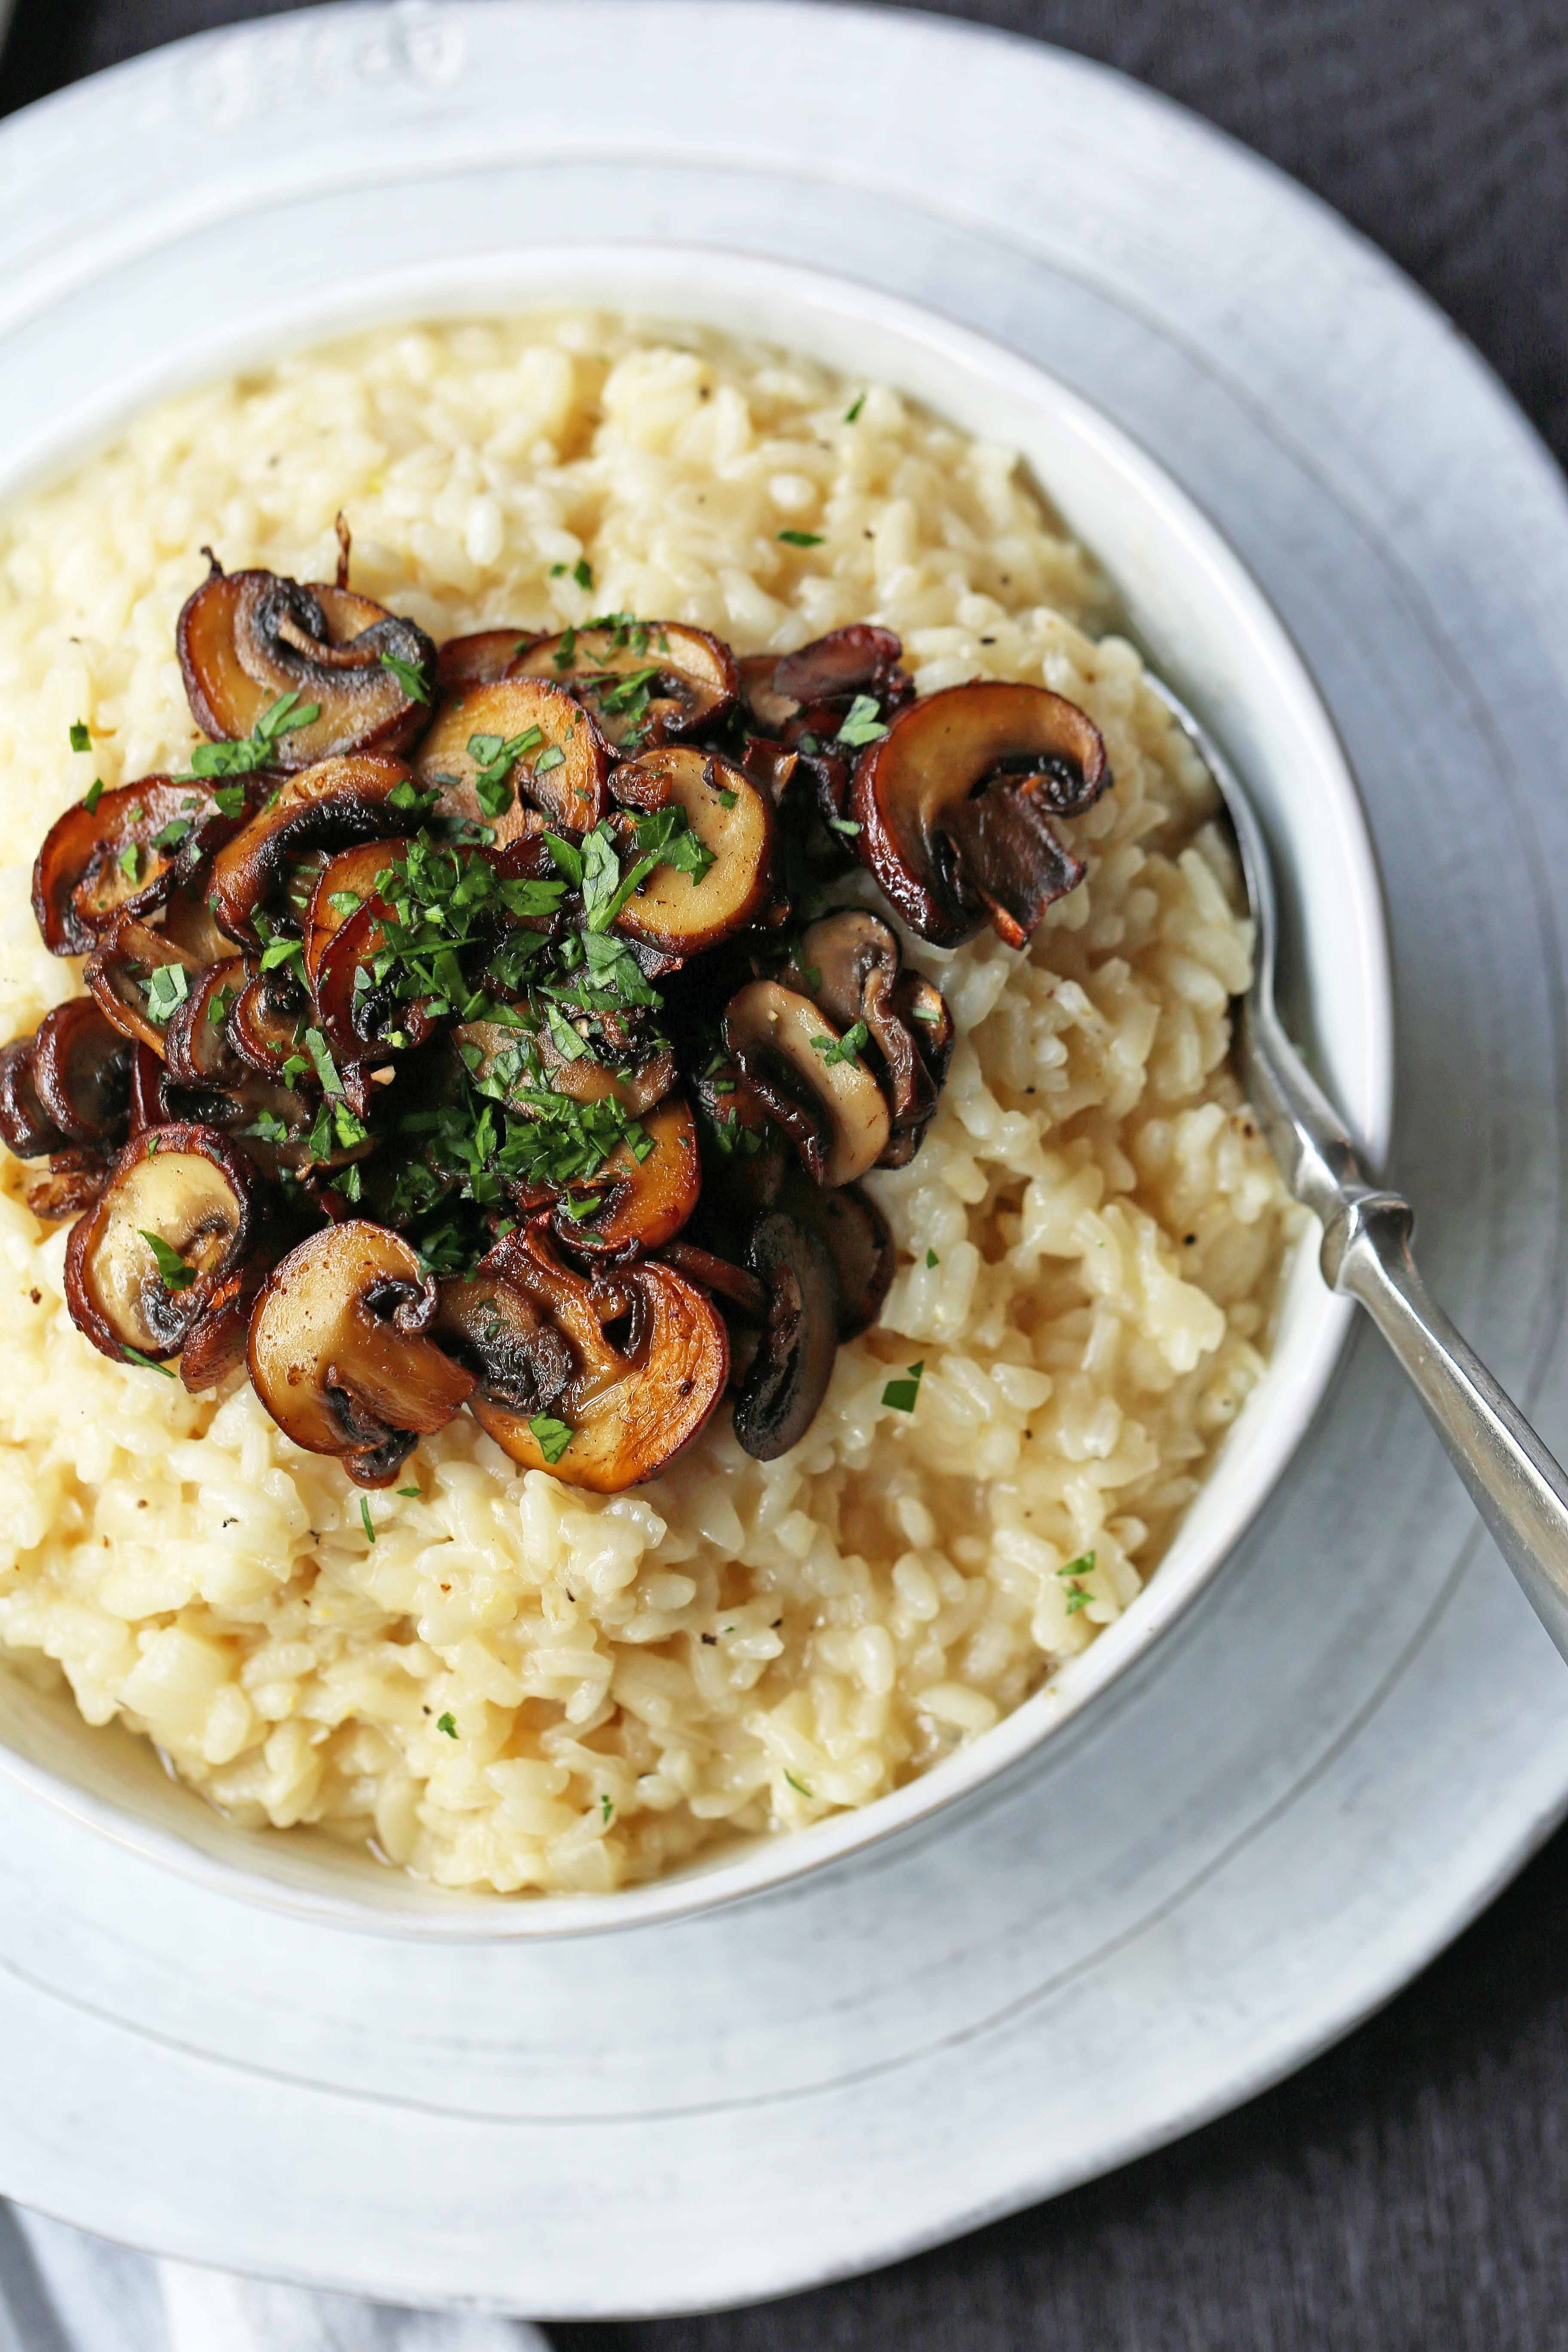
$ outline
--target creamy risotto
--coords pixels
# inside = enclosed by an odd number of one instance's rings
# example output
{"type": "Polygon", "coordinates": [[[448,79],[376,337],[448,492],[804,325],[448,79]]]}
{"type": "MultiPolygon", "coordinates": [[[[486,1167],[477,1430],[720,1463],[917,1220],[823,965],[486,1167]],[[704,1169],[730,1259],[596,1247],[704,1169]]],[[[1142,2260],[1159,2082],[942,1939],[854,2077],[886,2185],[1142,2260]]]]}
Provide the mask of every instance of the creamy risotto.
{"type": "Polygon", "coordinates": [[[45,952],[26,904],[30,861],[44,827],[82,793],[184,764],[194,735],[170,635],[207,541],[227,563],[331,579],[338,509],[353,526],[354,586],[443,638],[499,621],[561,630],[608,608],[701,625],[755,653],[868,620],[897,631],[921,694],[978,677],[1041,682],[1087,709],[1105,738],[1115,789],[1064,830],[1089,869],[1020,955],[990,933],[953,952],[907,946],[952,1006],[958,1043],[938,1115],[912,1163],[867,1180],[895,1235],[900,1264],[878,1325],[840,1349],[826,1403],[802,1443],[772,1463],[741,1451],[722,1409],[686,1456],[645,1487],[601,1497],[511,1463],[466,1412],[421,1445],[397,1491],[363,1496],[336,1463],[292,1445],[239,1374],[205,1397],[94,1352],[63,1306],[64,1231],[39,1226],[13,1160],[1,1195],[0,1638],[14,1671],[63,1674],[89,1722],[122,1717],[216,1804],[244,1823],[314,1824],[448,1886],[595,1892],[654,1875],[722,1837],[787,1830],[878,1798],[994,1724],[1124,1610],[1155,1566],[1260,1371],[1294,1213],[1226,1066],[1229,997],[1247,982],[1251,941],[1207,786],[1110,617],[1093,563],[1054,526],[1012,452],[933,422],[890,390],[698,332],[647,333],[602,316],[376,333],[173,402],[8,522],[0,540],[0,759],[6,793],[2,1039],[26,1030],[78,984],[79,965],[45,952]]]}

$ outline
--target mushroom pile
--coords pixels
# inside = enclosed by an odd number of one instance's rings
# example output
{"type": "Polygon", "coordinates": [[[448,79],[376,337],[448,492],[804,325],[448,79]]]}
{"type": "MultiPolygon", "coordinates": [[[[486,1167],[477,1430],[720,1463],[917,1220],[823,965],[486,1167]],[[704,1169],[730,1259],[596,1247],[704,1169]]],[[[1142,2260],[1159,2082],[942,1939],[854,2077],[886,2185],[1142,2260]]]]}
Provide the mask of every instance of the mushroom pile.
{"type": "Polygon", "coordinates": [[[615,614],[552,635],[493,628],[437,646],[418,627],[350,591],[343,530],[336,583],[305,584],[264,571],[211,572],[179,614],[176,650],[201,741],[183,772],[90,792],[53,825],[36,861],[32,906],[47,948],[85,961],[85,988],[0,1055],[0,1139],[23,1160],[47,1160],[27,1195],[40,1219],[70,1221],[65,1286],[76,1324],[102,1352],[209,1388],[242,1366],[279,1427],[369,1487],[393,1482],[415,1444],[466,1407],[513,1460],[601,1493],[626,1488],[670,1462],[733,1387],[736,1438],[756,1458],[773,1459],[802,1438],[824,1398],[838,1344],[875,1320],[895,1265],[889,1228],[859,1180],[910,1160],[936,1109],[953,1041],[944,998],[903,959],[899,931],[843,883],[863,866],[911,932],[951,948],[989,924],[1017,947],[1084,871],[1054,824],[1088,807],[1110,782],[1101,740],[1083,711],[1037,686],[975,682],[916,698],[889,632],[847,626],[793,654],[741,658],[703,630],[615,614]]]}

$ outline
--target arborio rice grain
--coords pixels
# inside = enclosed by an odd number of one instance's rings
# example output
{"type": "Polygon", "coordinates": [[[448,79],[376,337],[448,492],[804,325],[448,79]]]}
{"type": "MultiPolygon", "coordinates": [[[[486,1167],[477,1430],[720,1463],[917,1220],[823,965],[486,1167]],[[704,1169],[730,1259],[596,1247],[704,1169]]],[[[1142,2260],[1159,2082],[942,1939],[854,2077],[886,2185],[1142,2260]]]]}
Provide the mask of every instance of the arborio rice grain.
{"type": "Polygon", "coordinates": [[[936,424],[889,390],[700,333],[647,333],[599,315],[375,333],[183,398],[140,418],[116,447],[14,515],[0,538],[0,768],[7,798],[0,1036],[27,1029],[78,978],[41,949],[26,904],[27,866],[47,823],[98,773],[110,785],[179,761],[193,735],[172,650],[173,621],[211,542],[226,562],[330,578],[339,507],[354,527],[354,584],[441,635],[498,622],[552,629],[610,608],[701,624],[755,651],[868,618],[898,630],[923,691],[980,675],[1039,680],[1086,706],[1106,736],[1117,787],[1070,831],[1090,870],[1020,958],[989,936],[953,955],[913,950],[950,999],[961,1038],[938,1121],[908,1170],[873,1178],[901,1260],[879,1328],[841,1351],[827,1403],[803,1445],[766,1465],[738,1450],[722,1412],[687,1459],[645,1489],[606,1501],[515,1469],[465,1413],[415,1457],[419,1498],[373,1497],[374,1546],[342,1472],[285,1441],[242,1381],[206,1400],[95,1353],[62,1305],[63,1234],[37,1225],[8,1159],[0,1204],[5,1365],[0,1428],[0,1643],[58,1662],[89,1722],[121,1717],[240,1822],[319,1824],[449,1886],[597,1891],[650,1876],[726,1834],[788,1829],[880,1795],[993,1724],[1123,1610],[1153,1568],[1259,1371],[1292,1216],[1226,1065],[1228,996],[1247,981],[1250,942],[1205,784],[1122,640],[1084,634],[1107,610],[1090,562],[1055,530],[1011,452],[936,424]],[[912,1416],[882,1402],[887,1382],[924,1363],[912,1416]],[[74,719],[91,721],[91,752],[67,751],[74,719]]]}

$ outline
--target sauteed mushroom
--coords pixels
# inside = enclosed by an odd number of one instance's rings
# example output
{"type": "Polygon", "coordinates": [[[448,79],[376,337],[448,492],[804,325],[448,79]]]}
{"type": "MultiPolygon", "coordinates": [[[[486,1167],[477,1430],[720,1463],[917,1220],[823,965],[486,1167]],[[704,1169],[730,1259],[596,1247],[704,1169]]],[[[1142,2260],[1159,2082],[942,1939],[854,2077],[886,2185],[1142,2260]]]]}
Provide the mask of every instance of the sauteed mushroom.
{"type": "Polygon", "coordinates": [[[256,1243],[263,1209],[257,1170],[226,1137],[204,1125],[184,1123],[151,1128],[124,1147],[96,1204],[72,1230],[65,1260],[65,1293],[73,1321],[100,1351],[118,1361],[139,1356],[157,1361],[178,1353],[256,1243]]]}
{"type": "Polygon", "coordinates": [[[38,1025],[32,1046],[32,1078],[41,1105],[68,1143],[80,1145],[122,1141],[127,1127],[132,1047],[89,997],[77,997],[55,1008],[38,1025]]]}
{"type": "Polygon", "coordinates": [[[766,1322],[734,1409],[734,1434],[745,1452],[761,1460],[774,1460],[801,1441],[818,1412],[831,1379],[837,1346],[837,1286],[832,1257],[821,1236],[782,1211],[770,1211],[757,1222],[748,1254],[748,1265],[767,1290],[766,1322]]]}
{"type": "Polygon", "coordinates": [[[567,688],[590,710],[606,740],[619,750],[650,747],[716,727],[728,714],[737,693],[738,673],[729,648],[709,633],[676,623],[639,622],[619,615],[612,621],[540,638],[510,664],[510,677],[545,677],[567,688]]]}
{"type": "Polygon", "coordinates": [[[408,768],[395,759],[363,754],[330,758],[286,779],[272,800],[213,858],[209,898],[219,927],[231,938],[253,948],[261,944],[256,916],[279,917],[292,862],[313,850],[336,850],[385,835],[421,804],[408,768]]]}
{"type": "Polygon", "coordinates": [[[951,948],[974,935],[988,918],[1009,946],[1025,946],[1050,904],[1081,883],[1086,869],[1058,838],[1049,818],[1082,814],[1111,782],[1102,740],[1084,711],[1042,687],[979,680],[935,693],[905,710],[881,740],[861,754],[851,793],[860,853],[898,912],[924,938],[951,948]]]}
{"type": "Polygon", "coordinates": [[[779,1191],[777,1206],[821,1238],[832,1257],[837,1284],[837,1336],[841,1342],[854,1338],[876,1322],[896,1269],[896,1251],[886,1218],[858,1184],[829,1191],[812,1182],[797,1169],[791,1169],[779,1191]]]}
{"type": "Polygon", "coordinates": [[[611,789],[621,804],[648,814],[671,806],[683,812],[689,827],[713,860],[700,877],[665,865],[656,867],[616,919],[618,929],[669,953],[685,956],[710,949],[755,919],[768,893],[774,832],[772,808],[752,782],[731,763],[691,747],[669,746],[622,763],[615,772],[611,789]]]}
{"type": "Polygon", "coordinates": [[[225,815],[210,796],[210,788],[157,774],[99,795],[90,809],[85,800],[69,807],[50,829],[34,863],[32,908],[47,946],[57,954],[86,954],[125,916],[143,916],[158,907],[193,866],[235,832],[242,818],[225,815]]]}
{"type": "Polygon", "coordinates": [[[496,847],[503,847],[545,826],[583,833],[605,814],[608,748],[591,716],[563,689],[533,677],[510,677],[469,688],[442,705],[417,753],[416,771],[421,785],[440,792],[440,813],[490,828],[496,847]]]}
{"type": "Polygon", "coordinates": [[[126,917],[89,959],[83,974],[87,987],[110,1024],[125,1036],[149,1047],[162,1059],[164,1054],[164,1034],[169,1019],[189,992],[191,976],[200,969],[191,958],[173,944],[163,932],[126,917]]]}
{"type": "Polygon", "coordinates": [[[100,1196],[109,1177],[110,1157],[104,1149],[97,1146],[79,1146],[50,1155],[47,1173],[26,1188],[27,1206],[41,1223],[60,1223],[79,1217],[100,1196]]]}
{"type": "Polygon", "coordinates": [[[808,998],[773,981],[752,982],[731,1000],[723,1017],[724,1042],[746,1082],[793,1140],[809,1174],[818,1182],[832,1187],[852,1182],[874,1166],[888,1144],[891,1128],[889,1107],[879,1085],[852,1048],[808,998]]]}
{"type": "Polygon", "coordinates": [[[468,1402],[476,1419],[512,1459],[592,1491],[612,1494],[645,1480],[668,1465],[703,1426],[723,1392],[728,1372],[728,1339],[721,1318],[706,1295],[666,1265],[651,1261],[618,1271],[611,1282],[591,1282],[561,1263],[536,1223],[506,1236],[481,1264],[479,1276],[506,1283],[522,1295],[540,1319],[552,1325],[573,1356],[571,1377],[554,1391],[543,1433],[532,1426],[539,1414],[481,1388],[468,1402]],[[629,1324],[624,1345],[607,1337],[606,1326],[629,1324]]]}
{"type": "Polygon", "coordinates": [[[673,1237],[687,1223],[696,1205],[701,1180],[695,1124],[689,1106],[681,1096],[670,1096],[641,1119],[644,1141],[637,1147],[623,1141],[591,1181],[594,1190],[585,1195],[572,1193],[554,1209],[551,1223],[558,1241],[574,1250],[605,1257],[650,1253],[673,1237]],[[581,1216],[576,1213],[584,1198],[588,1203],[581,1216]]]}
{"type": "Polygon", "coordinates": [[[421,628],[342,586],[299,583],[260,569],[225,574],[215,562],[211,575],[188,599],[179,616],[175,638],[187,697],[195,719],[209,737],[237,740],[249,736],[263,715],[286,695],[297,695],[296,714],[315,704],[320,715],[273,738],[272,762],[287,770],[300,770],[329,758],[374,751],[395,753],[415,738],[426,721],[437,665],[436,647],[421,628]]]}
{"type": "Polygon", "coordinates": [[[538,632],[514,628],[487,629],[447,640],[437,647],[437,683],[443,694],[457,694],[473,687],[494,683],[505,676],[510,667],[535,643],[538,632]]]}
{"type": "Polygon", "coordinates": [[[895,633],[869,625],[854,625],[833,631],[790,654],[749,656],[740,663],[741,686],[751,715],[763,732],[791,740],[791,730],[835,735],[839,719],[858,694],[872,695],[886,713],[900,709],[912,697],[913,685],[901,667],[902,644],[895,633]]]}
{"type": "Polygon", "coordinates": [[[378,1225],[353,1220],[322,1228],[293,1249],[269,1275],[251,1314],[247,1354],[250,1375],[260,1401],[288,1436],[310,1451],[341,1456],[350,1478],[367,1487],[390,1485],[420,1434],[434,1433],[447,1423],[473,1391],[474,1377],[427,1337],[438,1311],[437,1287],[406,1242],[378,1225]]]}
{"type": "Polygon", "coordinates": [[[936,1108],[952,1051],[952,1024],[941,992],[917,973],[902,971],[900,947],[892,928],[864,908],[847,908],[819,919],[804,931],[787,976],[843,1031],[863,1023],[892,1112],[892,1134],[879,1164],[898,1167],[911,1159],[936,1108]]]}
{"type": "Polygon", "coordinates": [[[247,983],[248,975],[242,959],[231,958],[198,972],[167,1022],[163,1040],[164,1060],[171,1076],[182,1085],[216,1087],[241,1077],[243,1066],[230,1041],[228,1024],[234,1008],[247,983]]]}
{"type": "Polygon", "coordinates": [[[33,1063],[34,1036],[18,1038],[0,1053],[0,1139],[16,1157],[25,1160],[37,1159],[62,1148],[67,1139],[42,1103],[36,1084],[33,1063]]]}

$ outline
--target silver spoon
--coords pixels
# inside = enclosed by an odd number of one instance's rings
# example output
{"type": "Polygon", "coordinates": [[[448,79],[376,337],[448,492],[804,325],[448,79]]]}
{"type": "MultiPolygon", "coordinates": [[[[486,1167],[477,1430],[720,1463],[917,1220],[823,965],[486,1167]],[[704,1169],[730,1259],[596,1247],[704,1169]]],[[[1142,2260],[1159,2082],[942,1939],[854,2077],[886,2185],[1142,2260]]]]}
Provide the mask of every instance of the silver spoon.
{"type": "Polygon", "coordinates": [[[1166,686],[1150,679],[1216,782],[1237,838],[1257,937],[1253,982],[1239,1003],[1236,1044],[1241,1080],[1291,1193],[1319,1218],[1324,1229],[1319,1263],[1331,1288],[1352,1297],[1367,1310],[1409,1379],[1489,1529],[1560,1653],[1568,1659],[1568,1476],[1426,1289],[1410,1252],[1414,1213],[1404,1197],[1374,1182],[1338,1116],[1282,1029],[1274,999],[1278,917],[1269,856],[1262,830],[1241,784],[1212,738],[1166,686]]]}

